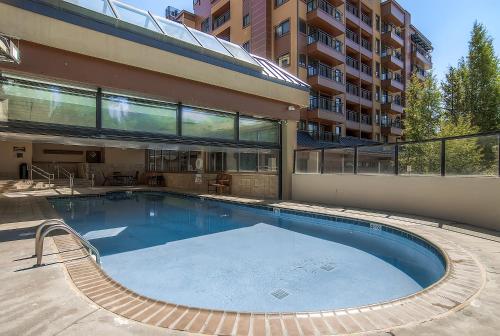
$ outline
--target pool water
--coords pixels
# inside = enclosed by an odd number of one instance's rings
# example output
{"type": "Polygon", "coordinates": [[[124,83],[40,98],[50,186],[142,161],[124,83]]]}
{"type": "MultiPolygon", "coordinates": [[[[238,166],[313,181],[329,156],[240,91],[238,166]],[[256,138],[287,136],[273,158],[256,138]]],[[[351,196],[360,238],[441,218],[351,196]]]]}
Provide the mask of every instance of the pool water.
{"type": "Polygon", "coordinates": [[[100,251],[103,270],[114,279],[135,292],[155,299],[194,307],[225,310],[261,312],[281,312],[314,311],[352,307],[377,303],[413,294],[439,280],[445,273],[445,260],[434,247],[414,236],[379,225],[344,219],[316,218],[283,211],[279,212],[260,207],[255,207],[158,192],[121,192],[92,197],[53,198],[49,200],[64,220],[92,243],[100,251]]]}

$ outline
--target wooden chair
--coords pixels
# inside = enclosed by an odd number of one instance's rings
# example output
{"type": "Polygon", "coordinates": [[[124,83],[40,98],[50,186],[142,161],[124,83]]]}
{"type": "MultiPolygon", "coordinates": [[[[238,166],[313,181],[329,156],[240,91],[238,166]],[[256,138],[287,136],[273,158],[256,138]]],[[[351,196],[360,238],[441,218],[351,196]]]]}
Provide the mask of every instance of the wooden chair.
{"type": "Polygon", "coordinates": [[[208,181],[208,191],[209,193],[213,191],[218,194],[221,194],[225,192],[228,194],[232,193],[231,192],[232,175],[224,173],[218,173],[215,180],[212,180],[208,181]]]}

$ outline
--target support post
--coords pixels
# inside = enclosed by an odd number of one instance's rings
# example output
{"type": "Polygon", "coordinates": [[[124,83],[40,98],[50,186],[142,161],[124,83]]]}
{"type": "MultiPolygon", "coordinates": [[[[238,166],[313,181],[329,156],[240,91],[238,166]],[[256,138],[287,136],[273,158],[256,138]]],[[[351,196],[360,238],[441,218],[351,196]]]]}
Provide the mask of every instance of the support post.
{"type": "Polygon", "coordinates": [[[395,157],[394,162],[395,166],[394,167],[394,173],[395,175],[399,175],[399,145],[396,144],[394,149],[395,153],[395,157]]]}
{"type": "Polygon", "coordinates": [[[102,88],[98,88],[97,90],[96,97],[96,127],[97,129],[101,129],[102,127],[102,88]]]}
{"type": "Polygon", "coordinates": [[[446,172],[446,140],[442,139],[441,142],[441,153],[440,160],[441,176],[445,176],[446,172]]]}
{"type": "Polygon", "coordinates": [[[358,148],[356,145],[354,148],[354,160],[353,165],[354,163],[353,172],[354,174],[358,174],[358,148]]]}
{"type": "Polygon", "coordinates": [[[320,173],[323,174],[324,174],[325,164],[325,152],[324,147],[321,151],[321,158],[320,173]]]}

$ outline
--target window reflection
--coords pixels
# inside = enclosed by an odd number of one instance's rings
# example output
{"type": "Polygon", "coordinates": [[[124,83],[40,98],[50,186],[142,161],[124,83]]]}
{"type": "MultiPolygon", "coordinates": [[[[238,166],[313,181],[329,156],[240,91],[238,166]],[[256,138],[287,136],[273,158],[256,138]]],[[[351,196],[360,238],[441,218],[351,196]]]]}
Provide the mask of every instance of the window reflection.
{"type": "Polygon", "coordinates": [[[190,107],[182,107],[182,135],[185,136],[207,138],[222,139],[233,140],[235,136],[234,124],[235,122],[235,116],[228,114],[222,114],[210,111],[197,109],[190,107]]]}
{"type": "Polygon", "coordinates": [[[261,142],[278,143],[279,141],[279,123],[275,121],[266,120],[262,119],[256,119],[250,118],[240,117],[239,128],[240,136],[240,140],[243,141],[261,142]]]}

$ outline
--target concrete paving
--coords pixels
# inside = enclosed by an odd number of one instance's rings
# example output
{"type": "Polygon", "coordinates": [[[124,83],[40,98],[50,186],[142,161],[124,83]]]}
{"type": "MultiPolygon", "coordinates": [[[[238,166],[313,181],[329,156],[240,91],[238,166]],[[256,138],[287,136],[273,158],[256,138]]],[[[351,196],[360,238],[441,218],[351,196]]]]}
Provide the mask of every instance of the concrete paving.
{"type": "MultiPolygon", "coordinates": [[[[43,219],[55,217],[44,197],[48,194],[66,194],[68,190],[50,191],[0,195],[0,335],[186,335],[187,333],[167,330],[126,319],[97,306],[85,296],[75,287],[58,255],[52,239],[46,239],[44,262],[48,265],[34,269],[34,229],[43,219]]],[[[423,323],[411,324],[393,329],[369,333],[376,335],[496,335],[500,329],[500,320],[498,313],[500,309],[500,246],[498,234],[472,231],[467,227],[433,221],[423,221],[397,216],[416,228],[425,228],[430,224],[437,238],[450,240],[463,248],[479,261],[486,274],[486,281],[483,288],[470,302],[443,316],[423,323]]],[[[353,213],[369,218],[389,218],[391,214],[336,208],[331,207],[326,209],[346,214],[353,213]]],[[[318,205],[303,205],[313,209],[318,205]]]]}

